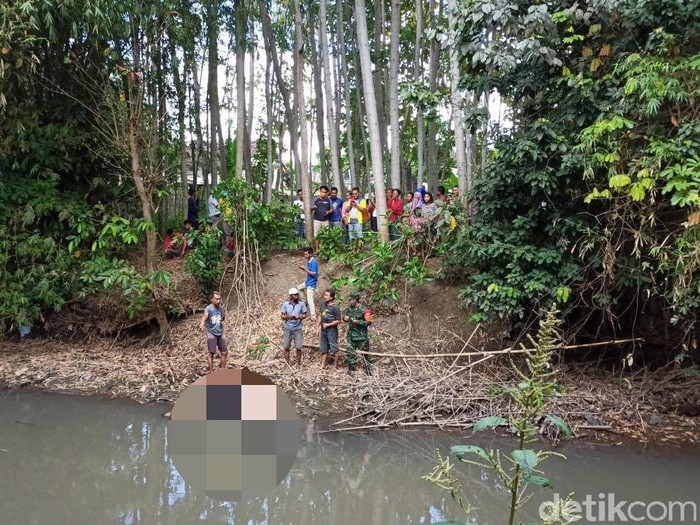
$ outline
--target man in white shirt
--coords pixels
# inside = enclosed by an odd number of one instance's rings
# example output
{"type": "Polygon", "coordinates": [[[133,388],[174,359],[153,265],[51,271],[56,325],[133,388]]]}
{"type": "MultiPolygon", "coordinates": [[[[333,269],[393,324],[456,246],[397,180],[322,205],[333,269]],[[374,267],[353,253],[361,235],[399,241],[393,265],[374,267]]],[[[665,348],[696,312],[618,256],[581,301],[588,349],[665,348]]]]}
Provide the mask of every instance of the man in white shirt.
{"type": "Polygon", "coordinates": [[[208,214],[209,218],[212,224],[215,229],[221,219],[221,213],[217,199],[211,193],[207,202],[208,210],[208,214]]]}
{"type": "Polygon", "coordinates": [[[303,189],[298,189],[296,193],[297,199],[293,203],[293,205],[301,209],[299,217],[296,223],[296,232],[298,237],[305,237],[305,217],[303,207],[303,189]]]}

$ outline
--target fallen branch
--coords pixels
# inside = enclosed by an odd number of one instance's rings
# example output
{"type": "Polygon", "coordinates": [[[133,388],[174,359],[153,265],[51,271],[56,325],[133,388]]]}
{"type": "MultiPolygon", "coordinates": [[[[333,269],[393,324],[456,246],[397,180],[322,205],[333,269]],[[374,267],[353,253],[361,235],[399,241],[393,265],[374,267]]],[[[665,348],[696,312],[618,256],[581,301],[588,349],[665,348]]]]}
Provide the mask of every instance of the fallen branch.
{"type": "MultiPolygon", "coordinates": [[[[401,354],[370,352],[357,350],[358,353],[373,356],[412,359],[424,359],[454,357],[463,357],[487,355],[516,354],[535,352],[535,348],[519,348],[521,349],[510,348],[501,350],[489,351],[490,350],[468,352],[450,353],[420,354],[401,354]]],[[[631,339],[616,340],[575,345],[563,345],[554,347],[559,350],[567,350],[600,346],[611,345],[626,344],[624,343],[643,341],[643,338],[629,338],[631,339]]]]}

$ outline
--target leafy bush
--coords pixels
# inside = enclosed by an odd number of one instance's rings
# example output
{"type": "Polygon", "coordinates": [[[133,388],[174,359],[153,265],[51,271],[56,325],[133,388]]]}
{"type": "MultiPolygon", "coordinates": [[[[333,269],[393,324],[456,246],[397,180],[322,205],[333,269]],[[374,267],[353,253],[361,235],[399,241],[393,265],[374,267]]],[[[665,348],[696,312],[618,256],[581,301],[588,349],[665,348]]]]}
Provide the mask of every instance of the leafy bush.
{"type": "Polygon", "coordinates": [[[319,241],[319,247],[318,254],[319,258],[325,261],[333,261],[339,259],[345,250],[345,230],[341,227],[328,227],[322,229],[317,233],[316,237],[319,241]]]}
{"type": "Polygon", "coordinates": [[[259,192],[255,189],[250,187],[245,180],[231,177],[218,185],[216,194],[222,214],[223,219],[227,221],[235,237],[238,246],[248,245],[255,245],[260,256],[265,257],[273,248],[297,248],[300,240],[296,237],[295,223],[299,211],[287,201],[275,200],[268,204],[261,201],[259,192]]]}
{"type": "Polygon", "coordinates": [[[218,230],[209,228],[204,233],[196,232],[192,233],[192,242],[195,248],[186,255],[185,269],[189,273],[197,280],[204,299],[209,299],[213,291],[217,289],[220,281],[224,274],[224,269],[222,265],[222,249],[221,234],[218,230]]]}

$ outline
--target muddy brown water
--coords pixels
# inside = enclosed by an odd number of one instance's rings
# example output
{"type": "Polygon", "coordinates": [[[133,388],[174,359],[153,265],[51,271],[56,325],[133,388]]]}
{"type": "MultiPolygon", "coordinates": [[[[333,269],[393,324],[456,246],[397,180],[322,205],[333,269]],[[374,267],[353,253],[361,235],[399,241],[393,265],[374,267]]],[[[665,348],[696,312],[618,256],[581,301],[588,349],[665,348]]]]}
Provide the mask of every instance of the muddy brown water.
{"type": "MultiPolygon", "coordinates": [[[[87,397],[26,392],[0,393],[0,525],[49,524],[189,524],[196,523],[262,525],[285,524],[340,524],[403,525],[436,523],[443,520],[465,518],[447,494],[420,478],[432,469],[434,449],[447,453],[451,444],[476,444],[472,435],[421,431],[356,434],[317,434],[311,426],[303,433],[297,462],[286,479],[265,497],[238,504],[212,500],[190,488],[180,476],[167,455],[167,420],[162,416],[167,407],[87,397]]],[[[649,450],[635,447],[586,446],[576,443],[557,449],[567,455],[567,460],[551,459],[543,466],[556,489],[538,489],[521,516],[524,521],[536,521],[540,503],[573,492],[587,514],[579,523],[616,523],[630,511],[637,523],[698,523],[700,502],[700,447],[649,450]],[[630,509],[629,503],[642,502],[630,509]],[[667,519],[659,520],[665,510],[667,519]]],[[[506,523],[507,495],[492,473],[473,466],[459,465],[454,469],[462,477],[466,495],[477,508],[470,516],[481,525],[506,523]]],[[[481,437],[478,444],[510,450],[516,442],[481,437]]]]}

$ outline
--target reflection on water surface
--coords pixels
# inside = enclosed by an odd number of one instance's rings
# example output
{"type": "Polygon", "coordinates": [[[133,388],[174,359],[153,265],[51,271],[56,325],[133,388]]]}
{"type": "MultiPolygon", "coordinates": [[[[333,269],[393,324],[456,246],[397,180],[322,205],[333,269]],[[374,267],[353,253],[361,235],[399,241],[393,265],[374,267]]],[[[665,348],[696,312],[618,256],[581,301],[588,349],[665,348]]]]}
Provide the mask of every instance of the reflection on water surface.
{"type": "MultiPolygon", "coordinates": [[[[269,495],[242,504],[214,501],[190,489],[179,475],[167,455],[167,420],[162,417],[164,407],[139,405],[127,402],[50,394],[17,392],[0,394],[0,525],[29,524],[191,524],[200,521],[217,524],[273,525],[278,524],[330,524],[413,525],[463,517],[448,496],[420,478],[432,469],[434,448],[447,452],[451,444],[472,440],[471,435],[448,435],[436,432],[390,432],[363,434],[316,434],[310,428],[303,434],[299,457],[289,476],[269,495]]],[[[547,471],[562,495],[574,491],[580,494],[616,491],[620,498],[698,500],[696,482],[700,459],[697,449],[668,454],[648,454],[622,449],[576,447],[566,451],[569,461],[552,460],[547,471]]],[[[477,508],[475,515],[481,525],[505,523],[503,491],[491,474],[466,466],[457,467],[477,508]]],[[[541,489],[532,503],[552,498],[551,491],[541,489]]],[[[527,514],[533,519],[537,512],[534,503],[527,514]]]]}

